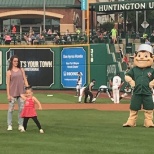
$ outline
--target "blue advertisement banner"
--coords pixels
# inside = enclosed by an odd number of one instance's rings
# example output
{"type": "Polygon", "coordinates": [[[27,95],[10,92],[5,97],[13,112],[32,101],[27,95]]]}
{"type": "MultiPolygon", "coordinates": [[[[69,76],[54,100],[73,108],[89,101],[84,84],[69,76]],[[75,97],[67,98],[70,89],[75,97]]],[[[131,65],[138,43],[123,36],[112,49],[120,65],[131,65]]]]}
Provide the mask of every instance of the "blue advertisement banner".
{"type": "Polygon", "coordinates": [[[81,10],[87,10],[87,4],[88,6],[87,0],[81,0],[81,10]]]}
{"type": "Polygon", "coordinates": [[[62,84],[64,88],[75,88],[77,83],[78,76],[78,72],[82,73],[81,74],[82,82],[82,86],[86,84],[86,51],[81,47],[78,47],[74,48],[65,48],[62,50],[61,57],[61,84],[62,84]]]}

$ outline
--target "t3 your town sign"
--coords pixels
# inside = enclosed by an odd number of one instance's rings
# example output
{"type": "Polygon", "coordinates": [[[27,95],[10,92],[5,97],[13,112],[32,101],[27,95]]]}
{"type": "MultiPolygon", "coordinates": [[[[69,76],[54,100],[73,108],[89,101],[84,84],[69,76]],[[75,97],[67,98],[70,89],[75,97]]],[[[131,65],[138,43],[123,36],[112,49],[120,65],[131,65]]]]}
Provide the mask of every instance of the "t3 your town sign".
{"type": "Polygon", "coordinates": [[[96,11],[97,12],[104,12],[108,11],[112,12],[113,11],[122,11],[137,10],[141,10],[154,9],[154,1],[139,2],[135,2],[134,1],[130,2],[125,2],[121,3],[123,2],[119,3],[121,2],[117,3],[112,2],[110,3],[98,3],[95,5],[96,11]]]}

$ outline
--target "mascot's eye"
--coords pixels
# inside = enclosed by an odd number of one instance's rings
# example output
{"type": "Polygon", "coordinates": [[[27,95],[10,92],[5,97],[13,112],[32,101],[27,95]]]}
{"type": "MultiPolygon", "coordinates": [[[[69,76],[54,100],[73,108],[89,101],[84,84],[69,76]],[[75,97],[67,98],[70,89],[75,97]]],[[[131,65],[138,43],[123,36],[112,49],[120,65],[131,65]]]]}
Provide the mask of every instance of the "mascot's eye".
{"type": "Polygon", "coordinates": [[[145,59],[146,58],[149,56],[145,55],[145,59]]]}
{"type": "Polygon", "coordinates": [[[137,56],[140,57],[140,55],[137,56]]]}

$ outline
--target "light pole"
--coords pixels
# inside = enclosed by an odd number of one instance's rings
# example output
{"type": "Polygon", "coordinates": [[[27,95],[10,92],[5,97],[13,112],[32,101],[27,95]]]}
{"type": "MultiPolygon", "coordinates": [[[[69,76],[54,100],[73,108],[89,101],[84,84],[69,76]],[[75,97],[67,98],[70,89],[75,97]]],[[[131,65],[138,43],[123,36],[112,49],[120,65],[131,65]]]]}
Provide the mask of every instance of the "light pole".
{"type": "Polygon", "coordinates": [[[45,11],[46,0],[44,0],[43,7],[43,13],[44,11],[43,18],[43,30],[45,33],[45,15],[46,9],[45,11]]]}
{"type": "Polygon", "coordinates": [[[138,33],[138,11],[136,11],[136,33],[138,33]]]}
{"type": "MultiPolygon", "coordinates": [[[[146,22],[146,10],[144,10],[144,22],[146,22]]],[[[144,32],[146,32],[146,28],[144,28],[144,32]]]]}

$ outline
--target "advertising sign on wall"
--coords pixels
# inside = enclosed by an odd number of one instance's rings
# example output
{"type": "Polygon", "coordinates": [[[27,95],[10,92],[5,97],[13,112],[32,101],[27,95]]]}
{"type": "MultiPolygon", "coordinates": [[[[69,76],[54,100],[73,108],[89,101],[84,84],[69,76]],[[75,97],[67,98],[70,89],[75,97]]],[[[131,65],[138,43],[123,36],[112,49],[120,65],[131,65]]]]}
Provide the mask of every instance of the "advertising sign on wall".
{"type": "Polygon", "coordinates": [[[6,64],[7,62],[6,66],[8,67],[9,61],[11,56],[16,55],[19,57],[20,61],[21,67],[24,68],[29,84],[34,87],[51,87],[52,84],[54,84],[54,64],[53,59],[54,61],[54,54],[52,50],[48,48],[10,48],[6,53],[6,64]]]}
{"type": "Polygon", "coordinates": [[[86,81],[86,51],[81,47],[77,47],[75,48],[65,48],[62,50],[61,61],[61,82],[64,88],[75,88],[76,86],[78,76],[77,78],[78,71],[79,72],[80,72],[82,76],[82,86],[85,85],[86,81]]]}
{"type": "Polygon", "coordinates": [[[139,2],[134,1],[128,2],[126,1],[122,2],[124,1],[120,2],[114,2],[110,3],[112,2],[100,3],[96,3],[95,8],[96,12],[106,12],[110,11],[108,12],[117,11],[123,11],[138,10],[143,10],[154,9],[154,4],[153,0],[150,0],[146,1],[137,1],[139,2]]]}

